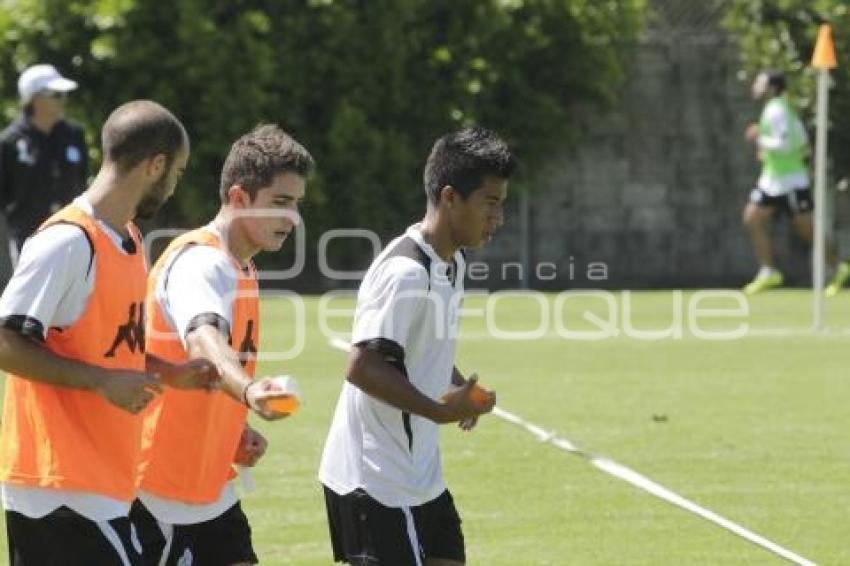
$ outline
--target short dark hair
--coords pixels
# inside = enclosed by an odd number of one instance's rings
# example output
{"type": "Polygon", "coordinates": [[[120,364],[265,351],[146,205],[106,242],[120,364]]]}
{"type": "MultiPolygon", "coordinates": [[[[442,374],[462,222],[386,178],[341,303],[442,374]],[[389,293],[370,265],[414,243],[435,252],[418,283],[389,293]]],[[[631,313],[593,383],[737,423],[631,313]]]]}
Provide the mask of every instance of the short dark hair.
{"type": "Polygon", "coordinates": [[[287,172],[291,172],[305,178],[314,166],[314,160],[308,151],[298,142],[276,125],[270,124],[261,124],[234,142],[223,166],[220,184],[220,196],[223,203],[227,202],[227,192],[231,186],[239,185],[248,192],[253,201],[260,189],[269,186],[277,175],[287,172]]]}
{"type": "Polygon", "coordinates": [[[116,163],[121,171],[127,171],[143,161],[161,154],[165,155],[169,167],[178,151],[189,146],[189,138],[183,125],[171,112],[156,102],[148,100],[137,100],[123,104],[111,113],[102,129],[102,148],[105,161],[116,163]]]}
{"type": "Polygon", "coordinates": [[[516,161],[507,144],[495,133],[485,128],[477,126],[463,129],[443,136],[436,141],[426,162],[423,178],[426,194],[430,203],[438,204],[442,189],[449,184],[465,199],[482,185],[486,176],[491,176],[507,179],[512,175],[516,167],[516,161]]]}
{"type": "Polygon", "coordinates": [[[786,80],[782,71],[771,69],[764,71],[767,78],[767,84],[775,90],[779,94],[783,93],[786,89],[786,80]]]}

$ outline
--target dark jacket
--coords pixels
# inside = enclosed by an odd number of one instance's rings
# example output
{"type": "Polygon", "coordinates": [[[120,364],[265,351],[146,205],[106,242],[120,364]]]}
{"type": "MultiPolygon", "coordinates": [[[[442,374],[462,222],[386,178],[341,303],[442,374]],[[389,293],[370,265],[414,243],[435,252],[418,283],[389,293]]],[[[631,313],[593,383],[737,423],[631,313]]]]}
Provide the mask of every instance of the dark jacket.
{"type": "Polygon", "coordinates": [[[52,206],[58,207],[66,204],[86,188],[88,171],[88,155],[82,128],[77,124],[64,120],[58,121],[48,135],[33,126],[22,114],[0,134],[0,211],[5,212],[12,236],[19,240],[27,237],[50,215],[52,206]]]}

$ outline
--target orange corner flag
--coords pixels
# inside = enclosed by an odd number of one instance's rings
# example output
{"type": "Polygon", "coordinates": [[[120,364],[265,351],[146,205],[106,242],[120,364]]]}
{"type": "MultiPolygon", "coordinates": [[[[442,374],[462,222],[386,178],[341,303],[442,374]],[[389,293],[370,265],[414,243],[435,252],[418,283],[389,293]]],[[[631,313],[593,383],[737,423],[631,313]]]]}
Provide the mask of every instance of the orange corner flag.
{"type": "Polygon", "coordinates": [[[811,63],[813,67],[821,69],[830,69],[836,67],[836,60],[831,28],[828,24],[822,24],[819,29],[816,43],[811,63]]]}

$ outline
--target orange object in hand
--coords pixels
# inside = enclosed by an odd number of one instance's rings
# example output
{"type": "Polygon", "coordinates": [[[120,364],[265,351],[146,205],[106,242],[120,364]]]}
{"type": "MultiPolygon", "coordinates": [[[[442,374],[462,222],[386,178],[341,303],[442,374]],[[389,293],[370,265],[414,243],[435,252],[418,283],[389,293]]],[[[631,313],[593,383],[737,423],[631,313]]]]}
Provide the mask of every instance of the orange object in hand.
{"type": "Polygon", "coordinates": [[[271,379],[271,381],[277,388],[266,398],[265,403],[267,408],[273,411],[284,414],[294,414],[300,408],[300,393],[298,385],[295,379],[291,376],[283,375],[271,379]]]}
{"type": "Polygon", "coordinates": [[[489,391],[481,387],[477,383],[472,386],[470,390],[470,397],[477,406],[483,407],[489,404],[492,398],[492,392],[489,391]]]}
{"type": "Polygon", "coordinates": [[[270,409],[276,412],[286,414],[292,414],[296,412],[300,405],[298,397],[292,394],[287,394],[283,396],[274,398],[269,398],[266,402],[266,406],[270,409]]]}

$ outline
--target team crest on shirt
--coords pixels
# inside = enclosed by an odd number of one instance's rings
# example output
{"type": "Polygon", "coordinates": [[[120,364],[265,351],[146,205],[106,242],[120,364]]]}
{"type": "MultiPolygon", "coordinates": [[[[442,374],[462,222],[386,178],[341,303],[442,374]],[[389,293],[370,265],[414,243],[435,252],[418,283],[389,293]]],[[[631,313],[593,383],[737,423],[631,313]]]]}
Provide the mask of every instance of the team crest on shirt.
{"type": "Polygon", "coordinates": [[[66,147],[66,160],[71,163],[80,163],[82,156],[81,152],[79,148],[75,146],[70,145],[66,147]]]}
{"type": "Polygon", "coordinates": [[[32,151],[27,139],[25,138],[19,138],[16,143],[17,154],[19,162],[29,165],[34,165],[36,161],[35,155],[32,151]]]}
{"type": "Polygon", "coordinates": [[[193,562],[193,555],[190,549],[186,548],[182,556],[176,561],[176,566],[192,566],[193,562]]]}

